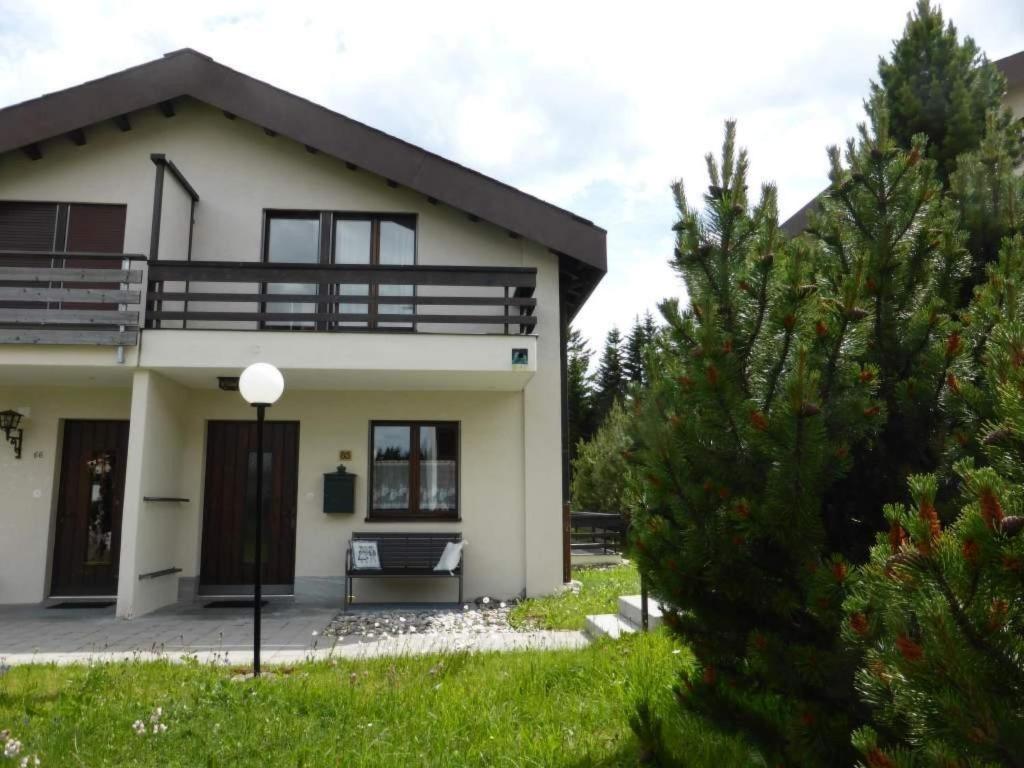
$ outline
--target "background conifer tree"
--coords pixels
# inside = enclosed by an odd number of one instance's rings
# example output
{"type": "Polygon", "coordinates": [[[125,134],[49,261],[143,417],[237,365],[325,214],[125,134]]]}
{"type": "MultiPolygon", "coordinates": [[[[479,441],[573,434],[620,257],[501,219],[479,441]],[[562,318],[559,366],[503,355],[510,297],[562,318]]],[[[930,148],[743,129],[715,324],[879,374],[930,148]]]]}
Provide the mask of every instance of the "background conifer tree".
{"type": "Polygon", "coordinates": [[[626,338],[622,355],[623,371],[629,384],[642,388],[647,386],[648,380],[645,363],[647,350],[654,341],[657,330],[657,326],[653,316],[650,312],[645,312],[643,318],[637,316],[626,338]]]}
{"type": "MultiPolygon", "coordinates": [[[[872,85],[873,94],[881,94],[890,116],[892,137],[900,147],[909,148],[916,134],[925,134],[928,138],[927,153],[937,164],[938,175],[944,185],[955,169],[958,156],[979,146],[985,132],[987,113],[994,112],[1000,130],[1011,131],[1019,138],[1020,124],[1014,126],[1010,112],[1000,104],[1006,88],[1005,79],[995,66],[988,61],[970,37],[959,40],[954,24],[945,22],[941,10],[926,0],[918,0],[915,12],[910,14],[902,37],[896,41],[889,58],[879,60],[879,83],[872,85]]],[[[1019,144],[1014,142],[1014,160],[1018,158],[1019,144]]]]}
{"type": "Polygon", "coordinates": [[[627,393],[627,382],[622,356],[622,337],[617,327],[613,327],[607,335],[594,379],[593,410],[593,422],[595,429],[602,424],[616,401],[624,401],[627,393]]]}
{"type": "Polygon", "coordinates": [[[577,328],[570,328],[567,340],[567,389],[570,457],[575,460],[579,442],[589,440],[594,430],[592,407],[593,394],[589,370],[592,351],[580,332],[577,328]]]}

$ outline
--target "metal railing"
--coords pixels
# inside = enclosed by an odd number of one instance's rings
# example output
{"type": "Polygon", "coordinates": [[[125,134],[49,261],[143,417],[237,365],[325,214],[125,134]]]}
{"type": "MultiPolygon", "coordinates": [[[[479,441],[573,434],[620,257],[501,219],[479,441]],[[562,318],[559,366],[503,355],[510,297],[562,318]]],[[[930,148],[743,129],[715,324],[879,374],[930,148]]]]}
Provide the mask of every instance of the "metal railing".
{"type": "Polygon", "coordinates": [[[278,264],[250,262],[198,262],[161,260],[149,263],[146,328],[224,328],[335,331],[458,331],[493,333],[529,333],[536,328],[536,268],[433,266],[278,264]]]}

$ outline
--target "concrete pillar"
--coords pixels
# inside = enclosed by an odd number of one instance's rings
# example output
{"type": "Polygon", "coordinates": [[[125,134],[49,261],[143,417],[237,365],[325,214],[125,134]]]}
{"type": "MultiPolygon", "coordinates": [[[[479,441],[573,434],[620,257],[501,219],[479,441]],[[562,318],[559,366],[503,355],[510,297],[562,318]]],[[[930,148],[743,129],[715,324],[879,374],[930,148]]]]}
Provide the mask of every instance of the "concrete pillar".
{"type": "Polygon", "coordinates": [[[557,256],[531,244],[524,253],[524,265],[538,267],[536,296],[538,320],[537,371],[524,390],[524,494],[526,591],[528,596],[549,594],[562,584],[562,541],[561,524],[562,490],[560,374],[560,324],[557,256]]]}
{"type": "Polygon", "coordinates": [[[188,390],[155,372],[139,370],[133,376],[129,454],[126,470],[117,607],[117,615],[122,618],[132,618],[177,601],[178,576],[173,574],[139,580],[139,575],[182,566],[178,563],[177,528],[180,523],[179,505],[174,502],[146,502],[143,497],[182,497],[182,461],[185,442],[184,408],[188,390]]]}

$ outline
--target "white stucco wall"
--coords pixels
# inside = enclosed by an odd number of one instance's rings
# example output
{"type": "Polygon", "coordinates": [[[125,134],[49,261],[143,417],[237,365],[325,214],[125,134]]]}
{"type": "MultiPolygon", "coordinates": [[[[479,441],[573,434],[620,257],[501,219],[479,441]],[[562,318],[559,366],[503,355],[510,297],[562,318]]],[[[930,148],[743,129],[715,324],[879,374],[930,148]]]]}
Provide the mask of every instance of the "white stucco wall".
{"type": "Polygon", "coordinates": [[[182,524],[178,503],[146,501],[144,497],[175,497],[181,495],[182,466],[186,461],[187,391],[179,385],[151,371],[140,370],[135,373],[132,391],[131,420],[124,495],[117,614],[127,619],[177,601],[177,576],[171,575],[143,579],[139,576],[174,567],[178,559],[177,533],[182,524]]]}
{"type": "MultiPolygon", "coordinates": [[[[467,595],[514,596],[527,586],[524,568],[523,398],[520,392],[286,392],[283,399],[268,412],[268,420],[299,421],[299,456],[296,541],[296,581],[299,592],[341,596],[345,547],[353,531],[460,531],[467,541],[465,586],[467,595]],[[448,420],[460,422],[460,522],[375,523],[366,520],[369,424],[371,420],[448,420]],[[352,451],[352,460],[345,463],[348,471],[357,475],[355,514],[323,514],[323,474],[336,470],[340,450],[352,451]]],[[[188,394],[181,488],[192,502],[176,506],[178,565],[186,578],[198,576],[200,565],[206,425],[209,420],[251,420],[253,412],[236,393],[192,390],[188,394]]],[[[357,595],[410,599],[454,599],[455,585],[444,582],[360,582],[356,584],[357,595]]]]}
{"type": "Polygon", "coordinates": [[[124,388],[72,387],[7,387],[0,385],[0,410],[11,408],[30,411],[30,416],[22,421],[24,432],[23,457],[15,460],[13,449],[5,440],[0,440],[0,604],[37,602],[47,596],[52,557],[52,539],[57,500],[57,485],[63,419],[129,419],[131,390],[124,388]]]}
{"type": "MultiPolygon", "coordinates": [[[[264,208],[416,213],[418,264],[538,267],[538,329],[529,372],[506,391],[494,391],[492,348],[473,369],[487,374],[458,377],[459,364],[436,366],[450,377],[433,391],[389,391],[409,388],[408,375],[400,371],[371,371],[374,391],[351,391],[356,383],[333,379],[326,387],[342,391],[296,391],[273,410],[271,418],[300,420],[300,453],[296,577],[306,590],[339,588],[345,542],[353,530],[460,530],[468,541],[466,593],[504,595],[547,592],[561,582],[561,470],[557,259],[543,247],[441,205],[432,205],[419,193],[387,187],[386,181],[319,153],[314,155],[284,137],[269,138],[262,129],[193,101],[178,100],[175,118],[164,118],[156,109],[133,114],[130,133],[109,124],[88,127],[85,147],[58,140],[43,143],[44,159],[33,162],[17,151],[0,156],[0,199],[127,203],[125,251],[148,252],[155,170],[149,154],[163,153],[178,166],[198,192],[192,259],[259,261],[264,208]],[[459,523],[374,524],[364,521],[368,423],[373,418],[450,419],[462,422],[461,488],[464,519],[459,523]],[[360,476],[356,515],[346,518],[321,513],[322,473],[333,470],[339,448],[354,452],[349,468],[360,476]]],[[[146,421],[146,429],[133,428],[133,446],[143,446],[125,505],[132,508],[130,558],[123,562],[120,613],[137,615],[168,599],[177,577],[139,584],[137,573],[175,565],[186,579],[198,576],[206,419],[252,418],[234,394],[209,390],[219,361],[211,360],[207,374],[183,374],[195,357],[184,348],[178,361],[161,358],[161,373],[149,375],[131,349],[125,367],[136,368],[135,392],[120,390],[116,416],[146,421]],[[168,475],[180,475],[180,492],[192,501],[165,512],[148,509],[137,497],[176,483],[168,475]],[[161,443],[154,438],[157,424],[179,436],[161,443]],[[174,559],[166,565],[168,536],[173,538],[174,559]],[[180,455],[180,470],[172,468],[171,454],[180,455]]],[[[65,354],[79,375],[95,359],[109,366],[108,349],[89,355],[67,350],[31,350],[31,354],[0,350],[25,380],[61,381],[61,365],[45,366],[65,354]]],[[[46,408],[54,428],[37,434],[48,456],[55,452],[56,420],[84,408],[89,419],[112,413],[111,396],[84,389],[56,397],[46,408]]],[[[160,256],[182,259],[187,238],[188,199],[167,173],[160,256]]],[[[30,567],[8,593],[0,582],[0,602],[43,598],[46,567],[30,567]]],[[[32,522],[19,518],[19,538],[0,546],[0,574],[7,573],[4,555],[26,534],[36,555],[48,553],[48,528],[40,528],[33,512],[32,522]]],[[[399,583],[403,597],[442,599],[455,588],[399,583]]],[[[53,484],[52,462],[47,483],[27,480],[18,488],[43,487],[32,508],[52,505],[47,488],[53,484]]],[[[382,350],[416,344],[416,337],[373,335],[382,350]]],[[[372,596],[368,582],[357,586],[358,594],[372,596]]],[[[395,355],[384,353],[381,358],[392,369],[395,355]]]]}
{"type": "Polygon", "coordinates": [[[1007,105],[1018,119],[1024,118],[1024,83],[1013,88],[1009,89],[1004,99],[1005,104],[1007,105]]]}

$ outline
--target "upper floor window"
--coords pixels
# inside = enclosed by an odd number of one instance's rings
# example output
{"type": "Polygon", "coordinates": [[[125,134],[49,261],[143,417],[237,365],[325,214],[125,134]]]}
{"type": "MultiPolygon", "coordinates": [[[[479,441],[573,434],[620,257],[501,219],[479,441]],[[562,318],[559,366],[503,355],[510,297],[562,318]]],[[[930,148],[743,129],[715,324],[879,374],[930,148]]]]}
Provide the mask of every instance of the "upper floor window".
{"type": "Polygon", "coordinates": [[[0,201],[0,250],[19,251],[114,253],[123,253],[126,213],[125,205],[0,201]]]}
{"type": "MultiPolygon", "coordinates": [[[[416,217],[411,215],[318,212],[270,211],[266,217],[264,261],[280,264],[328,264],[412,266],[416,261],[416,217]]],[[[412,328],[412,323],[381,316],[413,315],[413,305],[401,302],[401,298],[414,295],[413,285],[387,284],[371,290],[368,283],[344,283],[328,285],[278,283],[269,287],[268,293],[288,295],[288,300],[268,304],[267,312],[307,315],[332,309],[347,317],[330,323],[309,318],[267,323],[272,326],[294,328],[412,328]],[[315,302],[303,302],[302,297],[307,295],[319,297],[315,302]],[[337,302],[325,300],[325,296],[338,296],[337,302]]]]}
{"type": "MultiPolygon", "coordinates": [[[[106,254],[121,254],[124,250],[126,205],[75,203],[0,201],[0,252],[7,251],[14,253],[0,254],[0,266],[33,267],[59,266],[63,267],[120,268],[121,259],[74,258],[73,253],[106,254]],[[53,254],[49,256],[18,255],[27,252],[53,254]]],[[[64,302],[60,305],[65,309],[109,309],[103,303],[64,302]]],[[[117,289],[117,284],[78,282],[73,288],[117,289]]],[[[4,308],[38,309],[48,305],[41,303],[5,303],[0,303],[4,308]]],[[[28,283],[5,282],[8,286],[23,285],[28,283]]]]}

